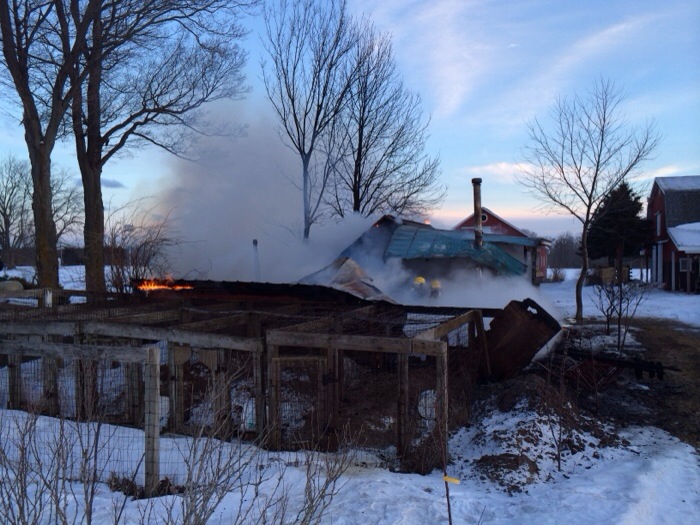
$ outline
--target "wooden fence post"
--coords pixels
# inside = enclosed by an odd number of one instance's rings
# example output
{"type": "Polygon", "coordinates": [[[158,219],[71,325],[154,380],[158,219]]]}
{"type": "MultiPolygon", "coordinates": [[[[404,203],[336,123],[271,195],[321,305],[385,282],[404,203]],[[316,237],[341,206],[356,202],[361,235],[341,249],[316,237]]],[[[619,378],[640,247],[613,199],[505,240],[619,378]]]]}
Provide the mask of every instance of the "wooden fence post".
{"type": "Polygon", "coordinates": [[[143,383],[143,367],[141,363],[126,363],[127,385],[127,403],[128,419],[133,425],[138,426],[142,424],[144,416],[143,392],[144,388],[143,383]]]}
{"type": "Polygon", "coordinates": [[[268,345],[268,386],[267,391],[268,395],[267,400],[268,412],[268,427],[270,443],[270,449],[275,450],[281,450],[281,445],[280,404],[280,396],[281,382],[280,373],[280,364],[278,358],[278,348],[274,345],[268,345]]]}
{"type": "Polygon", "coordinates": [[[170,412],[169,413],[169,425],[172,430],[179,431],[184,427],[184,372],[183,365],[190,359],[191,353],[191,349],[172,343],[168,343],[168,366],[169,376],[168,383],[170,412]]]}
{"type": "Polygon", "coordinates": [[[253,354],[253,358],[255,393],[255,413],[256,429],[258,438],[264,435],[264,430],[266,422],[265,412],[266,402],[264,393],[265,393],[266,362],[265,348],[263,343],[259,342],[257,351],[253,354]]]}
{"type": "Polygon", "coordinates": [[[42,368],[44,401],[46,404],[44,408],[44,414],[51,416],[55,416],[59,415],[59,401],[58,378],[58,359],[45,356],[41,358],[42,368]]]}
{"type": "Polygon", "coordinates": [[[409,362],[408,355],[401,351],[397,356],[398,386],[397,426],[397,451],[399,457],[404,457],[408,451],[411,438],[409,434],[409,362]]]}
{"type": "Polygon", "coordinates": [[[449,428],[448,421],[448,370],[447,347],[447,343],[443,343],[443,351],[440,355],[436,356],[436,399],[435,414],[436,424],[441,426],[439,433],[442,441],[441,447],[443,451],[443,464],[446,464],[448,454],[447,445],[449,428]]]}
{"type": "Polygon", "coordinates": [[[146,361],[144,377],[145,385],[144,399],[145,405],[145,490],[147,497],[155,493],[159,480],[159,465],[160,409],[160,349],[156,346],[150,346],[145,349],[146,355],[146,361]]]}
{"type": "Polygon", "coordinates": [[[21,407],[22,388],[21,373],[21,356],[13,354],[8,355],[8,367],[9,375],[8,379],[9,383],[8,387],[9,391],[8,401],[9,401],[8,409],[20,409],[21,407]]]}

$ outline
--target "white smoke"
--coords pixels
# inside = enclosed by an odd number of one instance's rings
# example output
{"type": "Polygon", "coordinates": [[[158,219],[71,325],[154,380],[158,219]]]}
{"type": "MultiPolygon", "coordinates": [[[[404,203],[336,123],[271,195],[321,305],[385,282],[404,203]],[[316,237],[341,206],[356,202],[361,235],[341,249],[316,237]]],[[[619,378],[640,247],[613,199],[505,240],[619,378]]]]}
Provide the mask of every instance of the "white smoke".
{"type": "Polygon", "coordinates": [[[330,219],[321,225],[313,225],[308,243],[302,240],[302,199],[297,184],[300,179],[301,163],[299,157],[283,144],[275,129],[275,123],[263,112],[247,111],[245,103],[230,105],[231,116],[251,123],[243,136],[235,139],[206,139],[199,146],[199,156],[202,160],[196,163],[180,160],[173,161],[172,175],[161,184],[165,187],[164,206],[184,242],[170,257],[175,277],[195,279],[252,281],[256,276],[253,241],[257,238],[262,282],[293,282],[333,261],[341,251],[371,226],[373,220],[354,217],[336,223],[330,219]]]}

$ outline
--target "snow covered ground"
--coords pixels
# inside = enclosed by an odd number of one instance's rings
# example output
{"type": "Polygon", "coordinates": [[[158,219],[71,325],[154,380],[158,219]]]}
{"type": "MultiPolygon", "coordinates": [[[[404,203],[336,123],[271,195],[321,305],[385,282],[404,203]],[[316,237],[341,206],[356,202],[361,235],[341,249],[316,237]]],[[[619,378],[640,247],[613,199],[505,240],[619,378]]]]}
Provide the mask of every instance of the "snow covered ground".
{"type": "MultiPolygon", "coordinates": [[[[641,524],[700,524],[700,467],[698,450],[651,426],[627,428],[618,433],[618,440],[606,447],[597,433],[581,431],[576,434],[577,450],[564,456],[560,472],[553,456],[552,421],[530,407],[520,404],[506,412],[494,411],[471,426],[454,431],[449,442],[451,460],[446,473],[460,482],[449,485],[452,522],[456,524],[641,524]],[[536,467],[524,462],[523,468],[512,470],[511,488],[492,480],[487,471],[478,467],[481,458],[507,454],[515,458],[525,454],[536,461],[536,467]]],[[[436,471],[426,476],[394,473],[379,467],[352,466],[342,478],[342,486],[320,523],[337,525],[392,524],[447,524],[448,516],[443,473],[436,471]]],[[[636,315],[674,319],[700,329],[700,297],[652,290],[636,315]]],[[[541,285],[535,299],[546,303],[552,314],[562,319],[573,316],[575,271],[568,271],[565,282],[541,285]]],[[[164,509],[178,496],[165,496],[156,500],[127,501],[121,523],[161,523],[165,521],[164,509]],[[145,502],[149,502],[149,513],[144,512],[145,502]]],[[[296,506],[302,501],[305,470],[289,455],[264,452],[266,464],[284,463],[286,467],[278,471],[296,506]]],[[[101,486],[96,496],[96,522],[109,523],[112,505],[122,496],[101,486]]],[[[219,505],[209,523],[234,523],[240,495],[230,494],[219,505]]],[[[178,438],[163,438],[160,457],[165,463],[178,460],[178,438]]],[[[592,303],[591,290],[585,289],[585,316],[601,316],[592,303]]],[[[64,268],[61,279],[80,279],[69,275],[64,268]]],[[[273,480],[260,486],[263,493],[273,480]]],[[[177,509],[171,517],[180,519],[177,509]]]]}

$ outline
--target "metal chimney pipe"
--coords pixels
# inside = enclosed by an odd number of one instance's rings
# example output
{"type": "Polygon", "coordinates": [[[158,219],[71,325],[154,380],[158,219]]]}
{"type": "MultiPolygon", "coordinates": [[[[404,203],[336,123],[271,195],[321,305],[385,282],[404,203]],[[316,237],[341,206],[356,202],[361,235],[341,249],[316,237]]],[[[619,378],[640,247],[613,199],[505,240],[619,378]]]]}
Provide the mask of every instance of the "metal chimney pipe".
{"type": "Polygon", "coordinates": [[[254,262],[255,282],[261,282],[261,273],[259,256],[258,251],[258,243],[257,239],[253,239],[254,255],[254,262]]]}
{"type": "Polygon", "coordinates": [[[475,247],[479,248],[483,247],[482,211],[481,198],[481,188],[482,178],[472,178],[473,189],[474,209],[475,228],[474,229],[475,239],[474,243],[475,247]]]}

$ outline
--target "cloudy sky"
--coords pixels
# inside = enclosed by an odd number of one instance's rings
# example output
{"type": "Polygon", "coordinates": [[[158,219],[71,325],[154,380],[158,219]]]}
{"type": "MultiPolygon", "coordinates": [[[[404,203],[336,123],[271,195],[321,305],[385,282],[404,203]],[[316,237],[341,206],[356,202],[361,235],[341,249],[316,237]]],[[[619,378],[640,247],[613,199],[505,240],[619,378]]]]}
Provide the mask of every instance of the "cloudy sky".
{"type": "MultiPolygon", "coordinates": [[[[628,95],[623,108],[632,125],[653,119],[663,140],[654,160],[645,165],[644,178],[648,181],[659,175],[700,174],[700,3],[695,0],[591,0],[584,2],[561,0],[429,0],[348,0],[352,13],[369,15],[379,29],[391,33],[399,67],[407,85],[421,94],[425,111],[431,116],[429,149],[442,158],[442,177],[450,192],[442,207],[430,217],[435,225],[452,226],[471,212],[471,177],[483,178],[483,204],[518,225],[546,236],[578,228],[571,220],[537,215],[535,202],[513,181],[527,141],[526,123],[536,117],[544,117],[557,96],[587,91],[600,77],[611,80],[628,95]]],[[[301,197],[292,181],[298,170],[295,156],[285,155],[271,118],[260,80],[259,20],[250,20],[251,35],[245,41],[250,53],[247,71],[251,92],[245,101],[226,108],[232,120],[249,126],[249,132],[232,144],[218,144],[219,152],[212,152],[213,164],[185,165],[155,151],[140,152],[110,163],[104,171],[105,199],[119,201],[143,195],[157,195],[166,187],[171,199],[193,194],[189,187],[230,187],[238,202],[246,202],[245,187],[257,186],[251,200],[261,207],[270,196],[286,204],[278,209],[296,215],[289,224],[301,221],[301,197]],[[263,171],[272,191],[258,191],[263,171]],[[240,181],[236,184],[221,183],[226,177],[240,181]]],[[[21,129],[16,121],[3,114],[0,118],[0,150],[26,156],[21,129]]],[[[60,147],[54,158],[59,165],[71,167],[71,147],[60,147]]],[[[200,216],[208,210],[188,212],[188,216],[200,216]]],[[[275,224],[287,222],[283,216],[274,220],[275,224]]],[[[245,220],[256,222],[255,214],[245,220]]]]}
{"type": "MultiPolygon", "coordinates": [[[[644,176],[700,174],[700,3],[692,0],[617,0],[576,2],[559,0],[497,1],[438,0],[429,2],[402,0],[354,0],[352,8],[369,13],[378,25],[393,34],[396,54],[407,83],[420,92],[431,115],[432,148],[441,153],[444,179],[451,191],[438,217],[453,225],[464,215],[464,203],[470,201],[469,179],[482,176],[484,205],[509,218],[523,218],[533,213],[533,203],[512,180],[527,140],[526,123],[536,117],[545,117],[556,96],[587,91],[599,77],[610,79],[628,95],[623,108],[631,123],[643,123],[653,118],[663,139],[656,158],[646,165],[644,176]]],[[[536,231],[551,227],[534,220],[529,227],[536,231]]]]}

